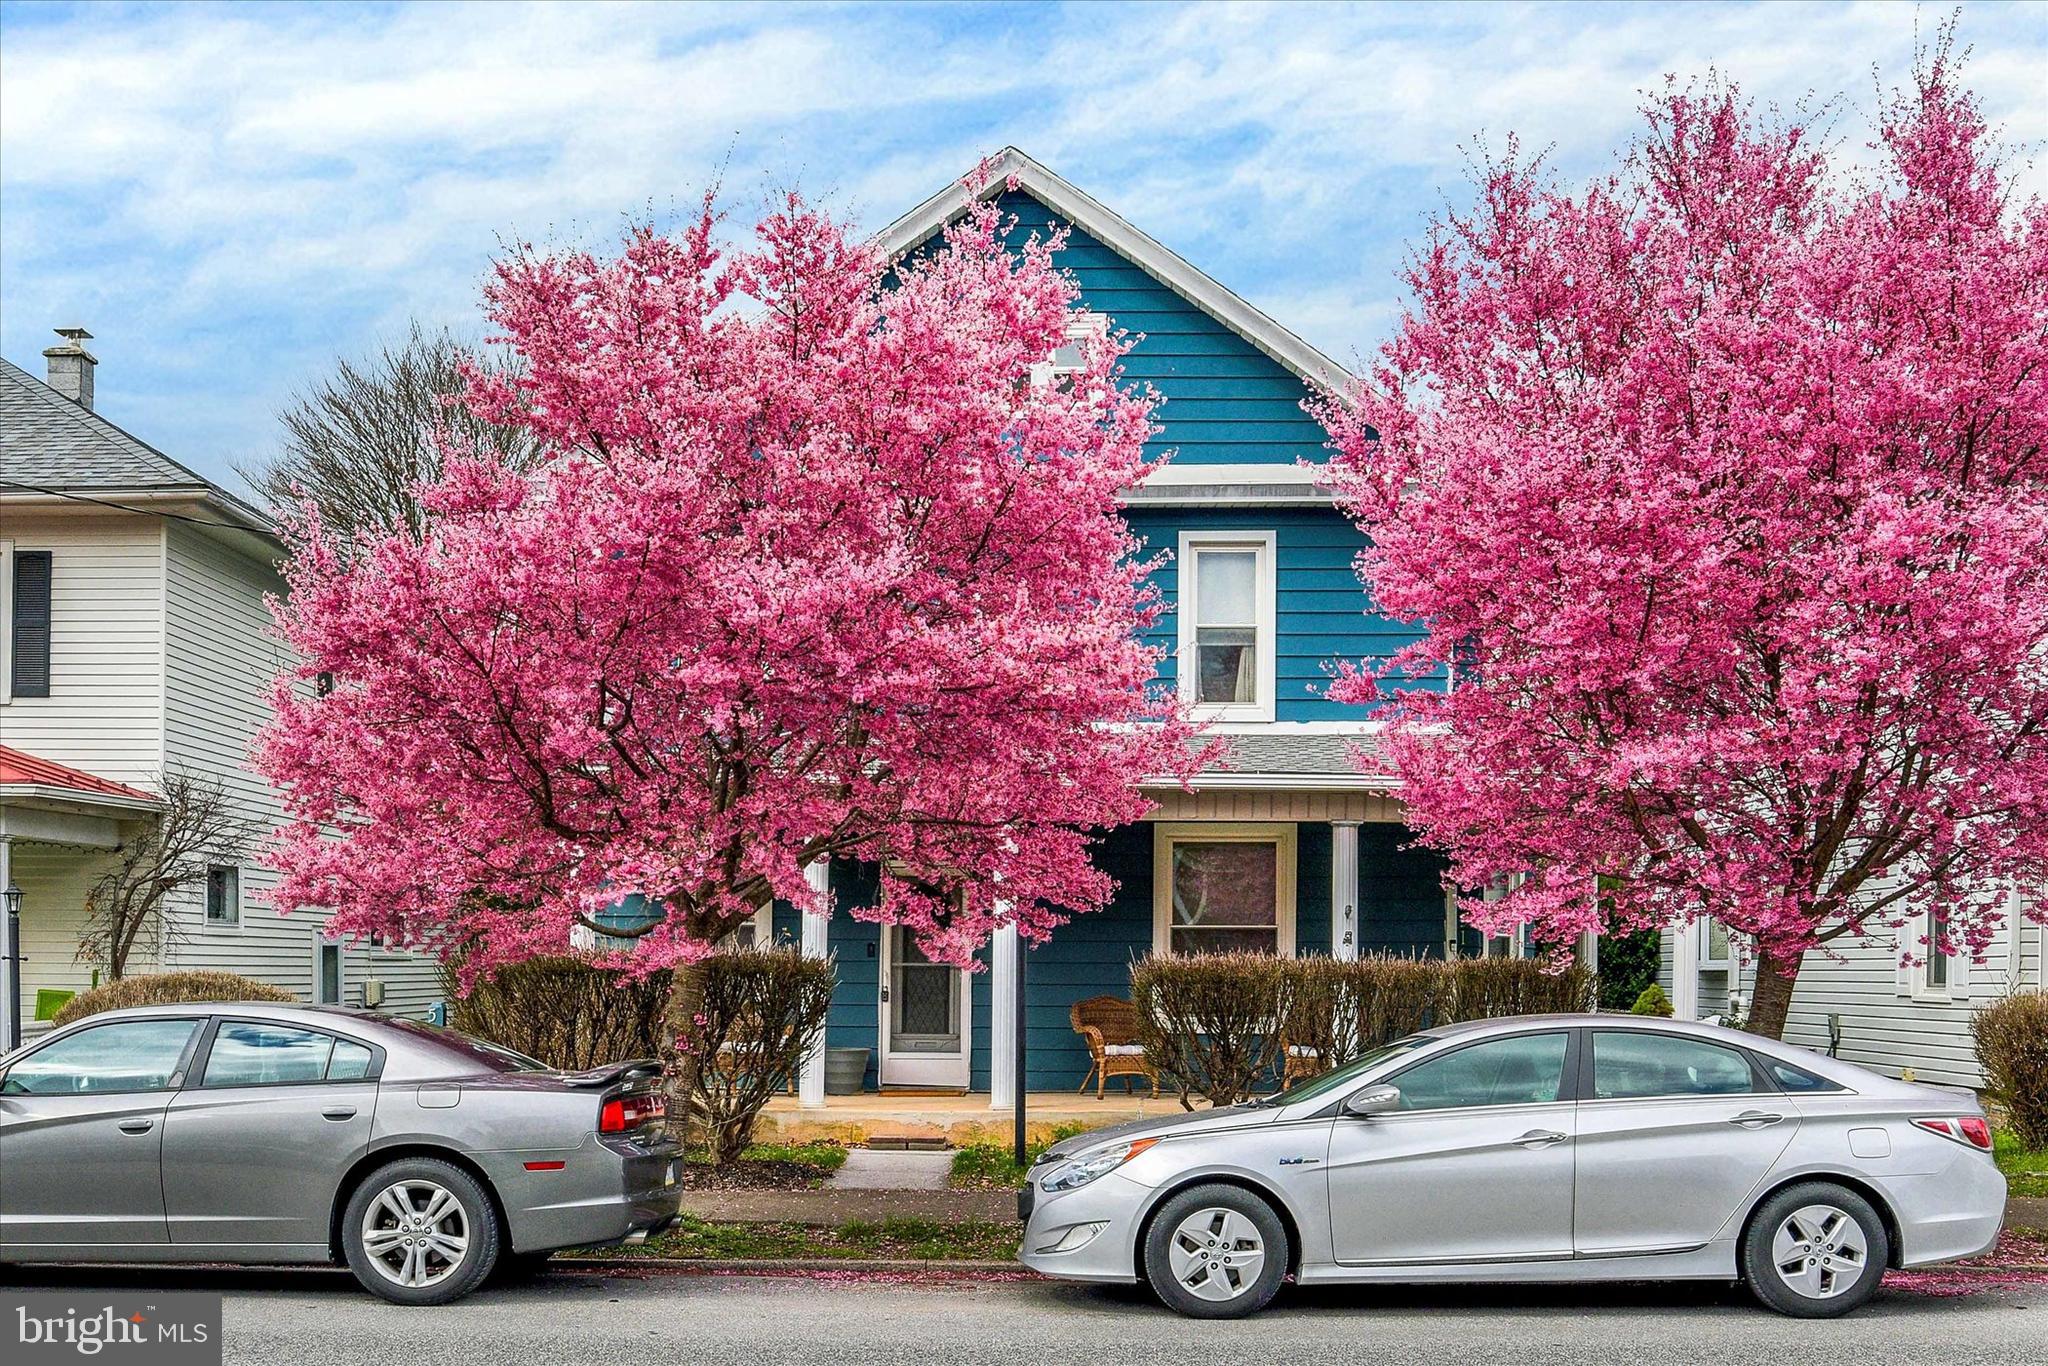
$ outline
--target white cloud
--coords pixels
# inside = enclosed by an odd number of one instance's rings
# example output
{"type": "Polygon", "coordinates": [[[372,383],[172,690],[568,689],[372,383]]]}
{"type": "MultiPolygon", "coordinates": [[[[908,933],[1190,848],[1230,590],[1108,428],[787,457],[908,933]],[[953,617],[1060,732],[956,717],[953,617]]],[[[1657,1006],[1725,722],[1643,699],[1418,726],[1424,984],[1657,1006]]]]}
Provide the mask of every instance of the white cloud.
{"type": "MultiPolygon", "coordinates": [[[[1516,130],[1572,177],[1604,164],[1631,134],[1638,94],[1668,71],[1697,72],[1714,62],[1764,101],[1844,94],[1857,128],[1872,102],[1871,67],[1904,78],[1915,37],[1945,14],[1888,4],[1736,6],[1076,6],[1071,8],[595,5],[10,10],[0,54],[0,276],[9,302],[0,337],[17,360],[39,351],[46,326],[82,318],[101,335],[107,408],[210,471],[267,443],[271,413],[292,387],[414,317],[473,323],[477,283],[500,239],[610,240],[623,218],[686,208],[720,170],[742,213],[766,179],[794,179],[876,227],[1006,141],[1024,146],[1337,356],[1352,357],[1384,335],[1397,310],[1400,246],[1463,180],[1463,144],[1516,130]]],[[[2019,142],[2048,141],[2048,3],[1965,8],[1970,83],[2019,142]]]]}

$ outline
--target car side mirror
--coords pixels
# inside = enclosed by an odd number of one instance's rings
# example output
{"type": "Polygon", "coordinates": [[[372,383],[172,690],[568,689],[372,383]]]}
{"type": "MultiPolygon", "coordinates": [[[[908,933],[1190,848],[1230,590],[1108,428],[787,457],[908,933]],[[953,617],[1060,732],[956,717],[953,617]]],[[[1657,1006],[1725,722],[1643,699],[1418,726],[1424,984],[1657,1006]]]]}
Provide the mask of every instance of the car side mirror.
{"type": "Polygon", "coordinates": [[[1397,1110],[1400,1106],[1401,1096],[1399,1089],[1391,1085],[1379,1085],[1366,1087],[1352,1094],[1344,1103],[1344,1111],[1353,1117],[1364,1118],[1397,1110]]]}

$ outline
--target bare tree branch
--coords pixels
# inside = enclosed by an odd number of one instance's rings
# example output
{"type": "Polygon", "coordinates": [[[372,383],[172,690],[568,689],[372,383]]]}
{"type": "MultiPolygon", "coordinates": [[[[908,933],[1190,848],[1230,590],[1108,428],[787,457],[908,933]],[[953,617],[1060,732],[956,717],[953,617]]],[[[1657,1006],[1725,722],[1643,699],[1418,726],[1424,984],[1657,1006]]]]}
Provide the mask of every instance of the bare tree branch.
{"type": "Polygon", "coordinates": [[[137,948],[154,957],[165,946],[170,929],[162,911],[169,896],[193,885],[203,886],[210,866],[238,864],[256,836],[256,828],[218,781],[171,770],[160,779],[161,807],[155,822],[116,849],[114,863],[88,892],[75,960],[101,965],[110,981],[122,978],[137,948]]]}

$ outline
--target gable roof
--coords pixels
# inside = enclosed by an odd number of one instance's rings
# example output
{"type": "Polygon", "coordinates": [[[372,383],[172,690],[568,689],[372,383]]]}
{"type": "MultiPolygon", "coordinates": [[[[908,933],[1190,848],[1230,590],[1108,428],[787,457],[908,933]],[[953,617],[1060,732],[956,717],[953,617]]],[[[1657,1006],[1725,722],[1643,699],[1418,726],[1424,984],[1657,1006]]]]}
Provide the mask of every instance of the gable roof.
{"type": "MultiPolygon", "coordinates": [[[[1059,175],[1012,145],[992,159],[980,198],[995,198],[1014,178],[1018,188],[1106,244],[1307,383],[1339,391],[1351,377],[1343,366],[1059,175]]],[[[877,245],[892,259],[914,248],[966,211],[958,183],[948,186],[905,213],[876,236],[877,245]]]]}
{"type": "Polygon", "coordinates": [[[0,473],[0,494],[33,495],[106,503],[134,512],[152,511],[141,500],[161,501],[168,497],[202,503],[243,529],[270,536],[275,526],[267,516],[95,412],[67,398],[11,362],[0,357],[0,448],[5,452],[4,473],[0,473]]]}

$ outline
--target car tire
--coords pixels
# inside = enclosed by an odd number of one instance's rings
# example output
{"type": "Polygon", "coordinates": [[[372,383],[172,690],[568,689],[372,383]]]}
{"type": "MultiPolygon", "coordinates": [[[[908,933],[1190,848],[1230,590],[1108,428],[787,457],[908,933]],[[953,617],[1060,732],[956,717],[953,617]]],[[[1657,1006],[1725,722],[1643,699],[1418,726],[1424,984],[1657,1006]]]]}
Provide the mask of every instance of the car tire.
{"type": "Polygon", "coordinates": [[[1741,1251],[1741,1273],[1752,1294],[1765,1306],[1788,1316],[1826,1319],[1843,1315],[1865,1303],[1875,1293],[1889,1263],[1891,1250],[1885,1222],[1866,1198],[1847,1187],[1829,1182],[1803,1182],[1776,1193],[1755,1211],[1744,1236],[1741,1251]]]}
{"type": "Polygon", "coordinates": [[[468,1172],[444,1160],[423,1157],[396,1160],[373,1171],[358,1185],[343,1213],[341,1238],[348,1265],[364,1288],[394,1303],[423,1306],[449,1303],[473,1291],[491,1275],[502,1252],[502,1234],[493,1204],[482,1184],[468,1172]]]}
{"type": "Polygon", "coordinates": [[[1265,1307],[1277,1293],[1289,1268],[1291,1249],[1286,1225],[1269,1201],[1239,1186],[1216,1184],[1193,1187],[1174,1196],[1161,1206],[1149,1225],[1144,1248],[1145,1277],[1161,1301],[1180,1314],[1194,1318],[1221,1319],[1244,1317],[1265,1307]]]}

